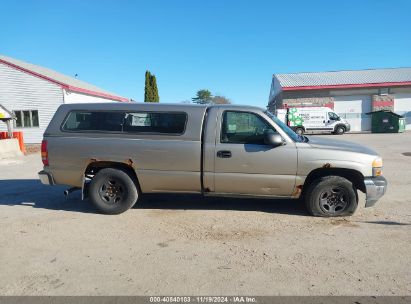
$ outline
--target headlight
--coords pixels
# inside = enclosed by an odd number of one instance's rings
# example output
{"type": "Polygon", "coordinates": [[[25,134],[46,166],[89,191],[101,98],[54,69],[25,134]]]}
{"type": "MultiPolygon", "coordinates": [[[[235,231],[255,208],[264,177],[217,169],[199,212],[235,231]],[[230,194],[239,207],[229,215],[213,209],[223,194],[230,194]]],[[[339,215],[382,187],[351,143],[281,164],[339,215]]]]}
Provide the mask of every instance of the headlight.
{"type": "Polygon", "coordinates": [[[374,160],[372,164],[372,170],[373,176],[381,176],[382,174],[383,162],[381,158],[379,157],[374,160]]]}

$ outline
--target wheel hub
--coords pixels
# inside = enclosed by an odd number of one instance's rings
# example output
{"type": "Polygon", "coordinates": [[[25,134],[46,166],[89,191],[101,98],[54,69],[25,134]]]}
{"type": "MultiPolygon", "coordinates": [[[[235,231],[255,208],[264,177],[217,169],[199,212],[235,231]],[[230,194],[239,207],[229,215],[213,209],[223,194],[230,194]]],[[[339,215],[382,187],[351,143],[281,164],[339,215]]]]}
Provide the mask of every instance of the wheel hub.
{"type": "Polygon", "coordinates": [[[106,202],[106,203],[113,204],[117,203],[122,200],[123,194],[123,188],[122,184],[118,180],[111,178],[109,178],[102,184],[99,190],[99,194],[100,198],[106,202]]]}
{"type": "Polygon", "coordinates": [[[342,188],[338,187],[332,187],[326,190],[321,193],[319,201],[321,209],[327,213],[335,215],[340,213],[344,211],[348,205],[348,195],[346,191],[342,188]]]}

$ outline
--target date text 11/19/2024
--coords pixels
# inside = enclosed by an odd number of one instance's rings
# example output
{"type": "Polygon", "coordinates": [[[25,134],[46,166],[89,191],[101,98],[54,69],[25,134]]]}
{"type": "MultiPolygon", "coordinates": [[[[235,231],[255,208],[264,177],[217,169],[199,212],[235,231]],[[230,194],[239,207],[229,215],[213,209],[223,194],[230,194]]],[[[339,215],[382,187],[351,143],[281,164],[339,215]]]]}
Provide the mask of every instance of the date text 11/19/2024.
{"type": "Polygon", "coordinates": [[[223,296],[194,296],[196,297],[184,296],[181,297],[177,296],[155,296],[150,298],[150,303],[257,303],[256,298],[247,296],[229,296],[231,297],[223,296]]]}

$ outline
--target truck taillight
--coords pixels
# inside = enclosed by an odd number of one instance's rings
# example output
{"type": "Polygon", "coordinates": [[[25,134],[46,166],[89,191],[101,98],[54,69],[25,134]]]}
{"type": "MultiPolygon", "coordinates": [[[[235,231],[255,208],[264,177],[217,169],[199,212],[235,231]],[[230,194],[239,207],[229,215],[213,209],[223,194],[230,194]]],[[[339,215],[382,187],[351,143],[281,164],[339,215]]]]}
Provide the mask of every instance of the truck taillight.
{"type": "Polygon", "coordinates": [[[47,166],[49,165],[48,154],[47,144],[47,140],[43,140],[41,144],[41,153],[42,161],[45,166],[47,166]]]}

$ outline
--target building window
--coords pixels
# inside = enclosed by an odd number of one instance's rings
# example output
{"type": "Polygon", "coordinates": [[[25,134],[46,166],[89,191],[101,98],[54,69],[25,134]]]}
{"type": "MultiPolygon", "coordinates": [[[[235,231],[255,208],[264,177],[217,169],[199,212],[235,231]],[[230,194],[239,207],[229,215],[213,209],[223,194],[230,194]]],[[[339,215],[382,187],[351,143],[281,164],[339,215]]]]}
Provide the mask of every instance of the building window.
{"type": "Polygon", "coordinates": [[[390,93],[390,89],[388,88],[380,88],[378,92],[378,95],[382,96],[389,95],[390,93]]]}
{"type": "Polygon", "coordinates": [[[26,128],[39,127],[39,119],[38,110],[20,110],[16,111],[13,111],[14,114],[16,118],[14,125],[15,128],[26,128]]]}

